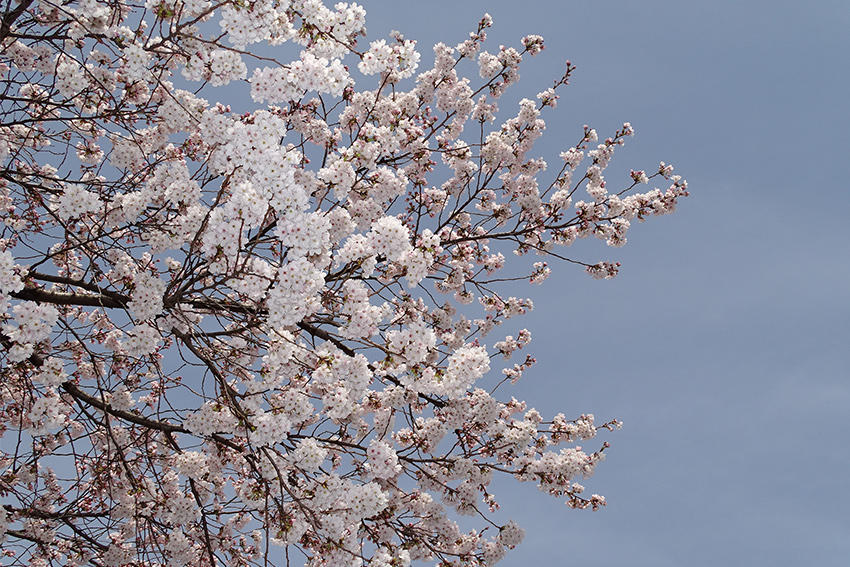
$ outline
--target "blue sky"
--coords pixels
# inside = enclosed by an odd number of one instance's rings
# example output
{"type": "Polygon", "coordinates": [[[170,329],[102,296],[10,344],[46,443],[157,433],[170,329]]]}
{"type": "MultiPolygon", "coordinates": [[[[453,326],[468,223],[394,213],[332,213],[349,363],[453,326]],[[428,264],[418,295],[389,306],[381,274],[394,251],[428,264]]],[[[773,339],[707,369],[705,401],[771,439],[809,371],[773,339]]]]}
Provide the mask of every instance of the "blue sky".
{"type": "MultiPolygon", "coordinates": [[[[612,443],[609,458],[585,485],[609,498],[608,508],[597,513],[572,511],[526,484],[499,483],[503,518],[516,518],[528,531],[525,543],[503,563],[594,566],[845,565],[850,554],[850,425],[850,316],[850,237],[847,230],[848,176],[850,5],[839,1],[797,2],[411,2],[365,1],[370,40],[395,29],[418,41],[426,64],[430,62],[430,46],[438,40],[453,45],[462,40],[485,11],[495,17],[489,47],[517,43],[527,33],[544,35],[547,49],[525,66],[513,97],[532,97],[560,73],[565,58],[579,66],[556,111],[547,116],[547,132],[536,153],[549,158],[576,139],[584,122],[606,135],[628,120],[638,131],[613,161],[608,178],[622,180],[629,169],[653,168],[660,159],[671,163],[689,180],[691,195],[674,215],[633,226],[625,249],[591,245],[574,249],[582,260],[617,259],[624,265],[614,281],[598,282],[569,265],[558,264],[546,284],[531,291],[538,309],[522,323],[534,332],[533,350],[540,363],[510,392],[546,414],[594,412],[598,419],[617,417],[626,422],[623,430],[604,437],[612,443]]],[[[515,112],[507,97],[501,108],[515,112]]]]}

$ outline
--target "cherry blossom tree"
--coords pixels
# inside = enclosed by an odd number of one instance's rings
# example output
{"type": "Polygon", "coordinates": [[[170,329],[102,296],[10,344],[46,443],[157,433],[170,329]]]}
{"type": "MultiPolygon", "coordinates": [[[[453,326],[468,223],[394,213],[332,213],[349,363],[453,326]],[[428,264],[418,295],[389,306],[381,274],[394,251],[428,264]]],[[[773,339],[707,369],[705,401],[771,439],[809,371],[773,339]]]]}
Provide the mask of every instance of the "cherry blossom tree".
{"type": "Polygon", "coordinates": [[[577,445],[620,423],[596,423],[592,415],[545,417],[508,392],[535,360],[526,350],[532,333],[496,334],[499,325],[532,309],[532,300],[508,295],[520,282],[541,283],[555,258],[581,265],[595,279],[616,276],[618,263],[581,261],[565,255],[573,241],[592,236],[621,247],[631,222],[671,212],[688,187],[669,165],[635,172],[615,187],[603,178],[610,159],[634,129],[627,123],[604,140],[586,126],[553,168],[530,152],[575,68],[569,61],[550,87],[504,113],[498,106],[503,93],[517,81],[522,60],[543,50],[543,38],[527,35],[515,46],[486,51],[487,14],[460,45],[433,47],[433,64],[426,69],[415,44],[398,33],[361,47],[366,11],[352,2],[327,7],[318,0],[66,0],[8,0],[0,24],[2,95],[0,134],[0,337],[4,346],[0,374],[0,538],[5,565],[307,565],[404,566],[421,559],[442,565],[492,565],[524,538],[518,524],[496,522],[497,497],[488,488],[498,474],[534,484],[574,508],[599,508],[606,500],[579,485],[602,459],[607,442],[588,452],[577,445]]]}

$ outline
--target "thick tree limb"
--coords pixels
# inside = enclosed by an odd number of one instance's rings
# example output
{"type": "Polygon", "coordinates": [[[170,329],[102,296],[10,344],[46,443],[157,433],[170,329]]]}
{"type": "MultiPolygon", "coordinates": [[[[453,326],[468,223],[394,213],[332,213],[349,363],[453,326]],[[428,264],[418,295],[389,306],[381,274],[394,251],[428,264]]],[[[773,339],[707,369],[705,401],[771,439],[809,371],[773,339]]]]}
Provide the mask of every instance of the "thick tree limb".
{"type": "Polygon", "coordinates": [[[17,299],[49,303],[57,305],[95,306],[99,307],[122,308],[126,307],[129,302],[129,298],[124,298],[120,300],[111,296],[102,295],[69,293],[48,291],[36,288],[26,288],[18,292],[14,292],[9,295],[17,299]]]}
{"type": "Polygon", "coordinates": [[[33,0],[22,0],[15,8],[5,13],[0,21],[0,43],[7,38],[11,32],[12,26],[17,19],[26,11],[33,2],[33,0]]]}

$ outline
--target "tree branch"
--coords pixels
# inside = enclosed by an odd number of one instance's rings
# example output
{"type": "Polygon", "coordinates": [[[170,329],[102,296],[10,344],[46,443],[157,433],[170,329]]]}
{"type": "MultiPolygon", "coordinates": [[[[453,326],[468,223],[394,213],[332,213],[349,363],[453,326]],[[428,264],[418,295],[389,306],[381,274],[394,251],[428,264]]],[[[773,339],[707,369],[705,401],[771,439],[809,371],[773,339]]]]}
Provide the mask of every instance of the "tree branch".
{"type": "Polygon", "coordinates": [[[7,38],[11,32],[12,25],[28,8],[32,4],[33,0],[22,0],[15,8],[5,13],[0,21],[0,43],[7,38]]]}
{"type": "Polygon", "coordinates": [[[112,407],[100,399],[84,392],[72,382],[67,381],[62,383],[60,387],[74,398],[113,416],[148,428],[166,432],[190,433],[190,431],[181,426],[162,421],[153,420],[124,410],[119,410],[112,407]]]}

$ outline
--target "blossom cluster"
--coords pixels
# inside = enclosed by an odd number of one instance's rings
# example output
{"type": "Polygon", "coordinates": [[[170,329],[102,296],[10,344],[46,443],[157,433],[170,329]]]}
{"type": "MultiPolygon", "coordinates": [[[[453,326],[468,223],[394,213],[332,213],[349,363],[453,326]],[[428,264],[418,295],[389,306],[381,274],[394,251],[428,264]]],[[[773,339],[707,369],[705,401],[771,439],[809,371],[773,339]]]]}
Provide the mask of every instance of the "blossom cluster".
{"type": "Polygon", "coordinates": [[[13,362],[20,362],[32,354],[37,343],[49,339],[53,328],[59,319],[59,312],[53,305],[43,305],[28,301],[16,304],[12,308],[14,322],[2,324],[3,335],[15,343],[8,353],[9,360],[13,362]]]}
{"type": "Polygon", "coordinates": [[[1,384],[0,539],[8,556],[32,565],[283,565],[296,556],[312,567],[406,567],[416,562],[473,566],[492,565],[523,540],[524,530],[512,521],[497,523],[499,476],[531,483],[574,508],[598,509],[606,499],[583,489],[609,447],[596,436],[620,422],[596,423],[593,414],[545,416],[505,391],[535,367],[530,331],[518,326],[497,335],[496,328],[534,308],[531,298],[516,296],[519,285],[544,284],[556,268],[554,258],[568,258],[596,279],[611,279],[621,269],[616,260],[587,258],[582,238],[621,247],[638,221],[674,212],[688,185],[668,164],[631,172],[619,183],[608,168],[634,129],[628,122],[607,136],[586,125],[553,166],[533,151],[574,68],[570,62],[551,87],[512,106],[502,99],[528,57],[543,52],[544,38],[529,34],[513,46],[487,50],[488,15],[456,46],[438,43],[427,58],[397,31],[361,46],[366,11],[354,1],[327,6],[320,0],[147,0],[142,7],[124,1],[72,0],[60,8],[49,2],[24,3],[5,15],[0,37],[0,72],[8,98],[0,112],[0,380],[1,384]],[[285,49],[267,49],[288,42],[298,46],[288,61],[285,49]],[[490,367],[499,354],[507,361],[500,372],[490,367]]]}

